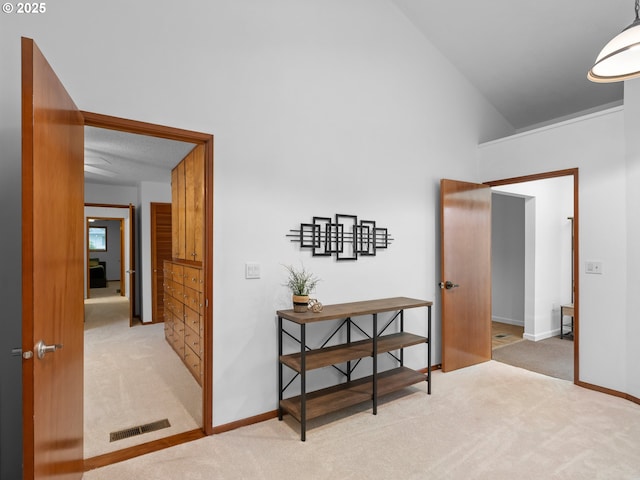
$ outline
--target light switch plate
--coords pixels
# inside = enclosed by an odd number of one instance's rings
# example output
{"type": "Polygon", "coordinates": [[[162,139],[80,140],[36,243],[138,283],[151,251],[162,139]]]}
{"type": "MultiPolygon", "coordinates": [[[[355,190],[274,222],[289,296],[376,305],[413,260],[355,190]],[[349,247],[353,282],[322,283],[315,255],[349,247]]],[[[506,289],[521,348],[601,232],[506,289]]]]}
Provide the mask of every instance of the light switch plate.
{"type": "Polygon", "coordinates": [[[260,264],[255,262],[249,262],[245,263],[245,278],[248,279],[259,279],[260,277],[260,264]]]}
{"type": "Polygon", "coordinates": [[[603,270],[602,262],[596,261],[587,261],[585,265],[585,273],[590,274],[602,274],[602,268],[603,270]]]}

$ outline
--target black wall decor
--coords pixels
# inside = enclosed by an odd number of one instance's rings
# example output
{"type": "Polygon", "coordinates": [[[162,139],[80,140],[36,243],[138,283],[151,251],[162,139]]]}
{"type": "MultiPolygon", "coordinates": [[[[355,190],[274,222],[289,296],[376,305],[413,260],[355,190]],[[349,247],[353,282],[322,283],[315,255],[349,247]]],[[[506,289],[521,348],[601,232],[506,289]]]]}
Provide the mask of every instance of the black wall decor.
{"type": "Polygon", "coordinates": [[[301,223],[299,229],[291,229],[287,236],[294,242],[300,243],[300,247],[312,249],[313,256],[335,256],[337,260],[357,260],[358,256],[375,256],[378,249],[386,249],[393,240],[386,228],[377,227],[375,221],[369,220],[359,220],[356,215],[336,214],[334,218],[314,216],[312,223],[301,223]]]}

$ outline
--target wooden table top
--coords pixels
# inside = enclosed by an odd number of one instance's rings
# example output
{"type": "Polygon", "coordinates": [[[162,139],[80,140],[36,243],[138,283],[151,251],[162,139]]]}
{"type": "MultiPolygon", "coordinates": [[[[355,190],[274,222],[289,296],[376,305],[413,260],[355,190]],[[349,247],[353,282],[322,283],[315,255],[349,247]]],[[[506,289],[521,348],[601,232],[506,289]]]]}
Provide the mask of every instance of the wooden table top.
{"type": "Polygon", "coordinates": [[[391,311],[403,310],[411,308],[432,306],[433,302],[429,301],[404,297],[394,297],[390,298],[372,300],[328,305],[323,305],[323,311],[316,313],[309,311],[302,313],[294,312],[293,309],[276,311],[278,316],[297,323],[302,324],[310,323],[320,321],[338,319],[391,311]]]}

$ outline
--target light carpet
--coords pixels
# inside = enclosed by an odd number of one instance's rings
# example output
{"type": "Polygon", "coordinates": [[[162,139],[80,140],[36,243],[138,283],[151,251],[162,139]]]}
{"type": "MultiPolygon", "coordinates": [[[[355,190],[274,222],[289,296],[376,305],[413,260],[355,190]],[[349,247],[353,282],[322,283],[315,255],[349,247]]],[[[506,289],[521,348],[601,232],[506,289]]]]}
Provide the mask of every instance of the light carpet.
{"type": "Polygon", "coordinates": [[[287,415],[282,423],[275,419],[174,447],[85,473],[84,480],[263,479],[465,479],[640,479],[640,406],[625,400],[578,387],[569,382],[493,361],[448,373],[434,372],[432,396],[427,396],[425,385],[407,389],[408,394],[381,404],[375,417],[367,407],[353,408],[341,415],[334,415],[311,422],[306,442],[300,442],[298,424],[287,415]]]}
{"type": "Polygon", "coordinates": [[[163,324],[129,326],[129,304],[126,297],[95,297],[85,301],[85,331],[84,432],[84,457],[88,458],[202,427],[202,395],[201,388],[183,363],[165,340],[163,324]],[[172,427],[116,441],[110,442],[110,433],[167,418],[172,427]]]}

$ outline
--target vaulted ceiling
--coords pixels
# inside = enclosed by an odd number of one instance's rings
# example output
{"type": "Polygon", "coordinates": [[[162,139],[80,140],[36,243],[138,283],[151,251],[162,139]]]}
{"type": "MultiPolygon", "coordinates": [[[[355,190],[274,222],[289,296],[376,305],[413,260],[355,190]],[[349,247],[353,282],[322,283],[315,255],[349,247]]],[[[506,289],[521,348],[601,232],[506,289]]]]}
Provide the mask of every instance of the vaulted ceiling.
{"type": "Polygon", "coordinates": [[[634,4],[631,0],[447,0],[392,0],[429,41],[438,48],[508,121],[518,131],[559,119],[622,103],[623,83],[607,84],[596,84],[589,81],[586,76],[602,47],[635,19],[634,4]]]}
{"type": "MultiPolygon", "coordinates": [[[[555,121],[606,108],[622,103],[623,83],[596,84],[587,80],[586,75],[600,50],[609,40],[634,20],[633,2],[629,0],[396,0],[391,0],[416,27],[485,97],[518,132],[555,121]]],[[[171,169],[194,145],[149,137],[87,127],[85,140],[87,168],[86,181],[96,183],[136,185],[140,181],[167,181],[171,169]]]]}

